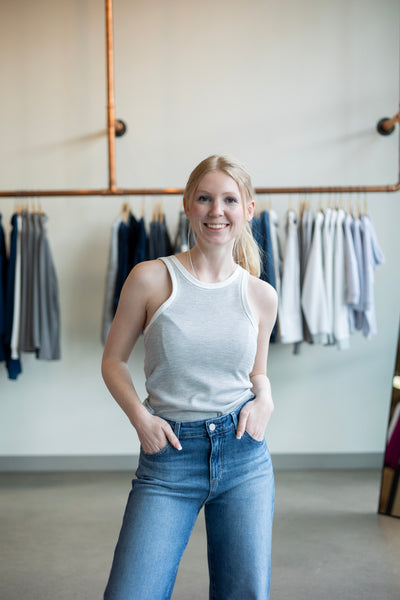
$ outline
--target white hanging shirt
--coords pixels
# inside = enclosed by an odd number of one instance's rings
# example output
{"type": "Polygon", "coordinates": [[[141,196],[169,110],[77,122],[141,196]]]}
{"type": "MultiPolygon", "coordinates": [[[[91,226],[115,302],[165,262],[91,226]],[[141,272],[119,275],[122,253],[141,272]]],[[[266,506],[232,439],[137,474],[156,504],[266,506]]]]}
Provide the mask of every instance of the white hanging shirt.
{"type": "Polygon", "coordinates": [[[288,211],[287,215],[286,232],[286,238],[281,285],[281,294],[279,300],[278,313],[281,337],[280,341],[283,343],[291,343],[298,342],[303,340],[302,320],[300,298],[300,270],[299,243],[296,216],[294,211],[288,211]]]}
{"type": "Polygon", "coordinates": [[[323,265],[322,254],[322,228],[324,220],[324,214],[319,211],[315,218],[311,247],[304,277],[301,302],[306,322],[313,339],[314,343],[325,344],[328,342],[328,336],[330,329],[323,265]]]}
{"type": "Polygon", "coordinates": [[[339,349],[345,349],[349,347],[349,338],[350,334],[348,314],[348,309],[345,298],[345,276],[344,253],[344,227],[345,213],[343,209],[337,210],[337,216],[335,233],[334,254],[333,279],[333,302],[334,324],[334,335],[336,343],[339,349]]]}
{"type": "Polygon", "coordinates": [[[353,316],[355,329],[361,330],[363,326],[364,316],[363,310],[364,284],[363,254],[361,231],[363,227],[360,218],[353,219],[353,221],[351,226],[355,253],[359,278],[359,283],[360,289],[358,301],[353,304],[353,316]]]}
{"type": "Polygon", "coordinates": [[[333,255],[335,232],[335,228],[337,212],[329,208],[325,210],[324,221],[322,231],[323,263],[324,279],[325,283],[327,306],[329,328],[328,335],[328,344],[334,344],[333,325],[333,255]]]}
{"type": "Polygon", "coordinates": [[[364,316],[362,328],[363,335],[368,339],[377,333],[376,316],[375,312],[374,291],[374,273],[376,266],[385,262],[385,258],[378,242],[374,228],[370,219],[368,216],[361,216],[362,226],[362,238],[364,285],[364,296],[361,300],[364,311],[364,316]]]}
{"type": "Polygon", "coordinates": [[[360,281],[359,270],[352,232],[353,226],[353,218],[351,214],[347,214],[344,223],[344,242],[345,264],[345,300],[348,306],[349,329],[350,333],[354,333],[355,329],[355,319],[353,306],[358,305],[360,301],[360,281]]]}

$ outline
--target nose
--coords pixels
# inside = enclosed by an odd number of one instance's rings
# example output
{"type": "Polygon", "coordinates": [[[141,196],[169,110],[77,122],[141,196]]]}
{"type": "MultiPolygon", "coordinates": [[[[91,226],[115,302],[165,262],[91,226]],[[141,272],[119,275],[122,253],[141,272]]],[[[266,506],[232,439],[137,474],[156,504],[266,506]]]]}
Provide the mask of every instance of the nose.
{"type": "Polygon", "coordinates": [[[209,209],[209,215],[212,216],[217,217],[222,215],[223,213],[223,206],[222,201],[218,198],[214,198],[210,204],[209,209]]]}

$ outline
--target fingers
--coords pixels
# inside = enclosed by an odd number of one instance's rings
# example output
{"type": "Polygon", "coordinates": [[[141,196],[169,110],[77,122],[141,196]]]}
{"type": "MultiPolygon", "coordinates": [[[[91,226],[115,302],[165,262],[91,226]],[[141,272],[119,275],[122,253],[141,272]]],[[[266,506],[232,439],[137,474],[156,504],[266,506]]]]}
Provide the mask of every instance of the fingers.
{"type": "Polygon", "coordinates": [[[148,415],[149,418],[139,427],[137,424],[136,428],[143,450],[148,453],[154,453],[160,451],[169,443],[178,450],[182,449],[179,440],[168,423],[164,420],[154,415],[148,415]]]}
{"type": "Polygon", "coordinates": [[[245,431],[248,417],[248,412],[242,409],[240,413],[239,414],[239,419],[237,428],[236,433],[236,437],[237,439],[241,439],[245,431]]]}
{"type": "Polygon", "coordinates": [[[178,450],[182,450],[182,447],[179,440],[175,434],[169,424],[168,426],[164,429],[165,436],[166,434],[167,439],[172,446],[178,450]]]}

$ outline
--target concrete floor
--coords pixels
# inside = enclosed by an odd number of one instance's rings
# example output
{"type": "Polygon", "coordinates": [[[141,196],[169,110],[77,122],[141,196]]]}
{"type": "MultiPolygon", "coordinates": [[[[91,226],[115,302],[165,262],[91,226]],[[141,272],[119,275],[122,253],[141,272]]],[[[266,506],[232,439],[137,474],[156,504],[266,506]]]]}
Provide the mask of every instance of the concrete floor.
{"type": "MultiPolygon", "coordinates": [[[[400,519],[376,515],[381,473],[377,471],[277,471],[276,476],[276,506],[274,523],[271,600],[400,600],[400,519]]],[[[67,472],[63,473],[5,473],[0,475],[0,600],[101,600],[130,485],[130,474],[126,472],[67,472]]],[[[181,564],[172,600],[206,600],[208,587],[204,522],[200,516],[181,564]]]]}

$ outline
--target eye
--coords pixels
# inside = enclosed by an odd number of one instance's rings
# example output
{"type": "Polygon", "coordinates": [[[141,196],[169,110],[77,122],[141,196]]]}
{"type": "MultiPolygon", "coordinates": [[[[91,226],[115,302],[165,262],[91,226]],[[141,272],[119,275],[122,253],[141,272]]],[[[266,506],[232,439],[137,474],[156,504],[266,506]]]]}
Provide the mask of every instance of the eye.
{"type": "Polygon", "coordinates": [[[210,197],[206,195],[203,194],[197,197],[197,201],[202,202],[208,202],[210,199],[210,197]]]}
{"type": "Polygon", "coordinates": [[[225,198],[225,202],[228,204],[232,204],[237,203],[235,204],[239,203],[239,201],[236,197],[230,196],[229,196],[225,198]]]}

